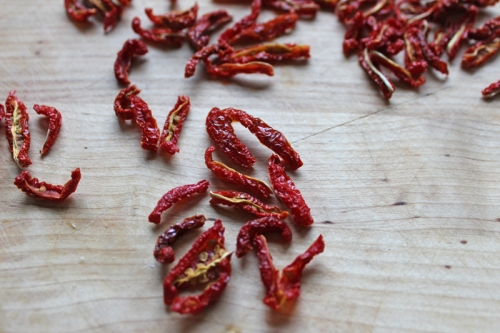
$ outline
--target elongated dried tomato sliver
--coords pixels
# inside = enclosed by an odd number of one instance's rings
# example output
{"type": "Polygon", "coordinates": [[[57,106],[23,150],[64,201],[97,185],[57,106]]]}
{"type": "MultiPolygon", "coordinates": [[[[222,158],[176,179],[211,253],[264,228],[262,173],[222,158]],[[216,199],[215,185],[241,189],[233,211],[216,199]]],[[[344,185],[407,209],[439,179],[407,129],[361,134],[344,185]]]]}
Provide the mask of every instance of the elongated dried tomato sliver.
{"type": "Polygon", "coordinates": [[[419,76],[414,78],[411,72],[406,69],[398,64],[396,62],[377,51],[372,50],[370,53],[370,57],[373,63],[376,63],[385,67],[392,71],[399,79],[413,87],[418,87],[425,83],[425,79],[424,76],[419,76]]]}
{"type": "Polygon", "coordinates": [[[153,14],[153,10],[150,8],[145,8],[145,12],[149,19],[156,25],[160,25],[172,30],[173,31],[179,31],[191,27],[195,23],[197,15],[198,10],[198,6],[195,2],[195,5],[187,10],[175,10],[171,12],[167,13],[163,15],[157,15],[153,14]]]}
{"type": "Polygon", "coordinates": [[[20,175],[15,178],[14,184],[27,195],[37,199],[58,202],[64,201],[68,196],[75,192],[81,178],[81,173],[79,168],[72,171],[71,178],[68,182],[63,185],[55,185],[44,182],[40,182],[37,178],[32,178],[28,171],[23,171],[20,175]]]}
{"type": "Polygon", "coordinates": [[[278,218],[270,216],[267,216],[247,222],[246,224],[241,227],[237,237],[236,254],[237,258],[241,258],[253,249],[252,245],[254,237],[269,232],[280,232],[282,240],[287,243],[292,242],[292,232],[288,225],[282,220],[278,218]]]}
{"type": "Polygon", "coordinates": [[[206,219],[204,215],[195,215],[185,219],[181,222],[170,227],[159,237],[156,243],[154,250],[154,256],[157,261],[164,264],[174,262],[175,258],[175,254],[172,248],[173,243],[180,237],[190,230],[204,226],[206,219]]]}
{"type": "Polygon", "coordinates": [[[188,61],[185,68],[185,78],[189,78],[195,74],[196,67],[200,61],[205,60],[207,60],[210,56],[219,52],[220,46],[216,44],[217,45],[206,46],[197,51],[188,61]]]}
{"type": "Polygon", "coordinates": [[[484,98],[490,98],[494,96],[500,92],[500,81],[498,81],[489,85],[489,86],[482,90],[482,94],[484,98]]]}
{"type": "Polygon", "coordinates": [[[168,153],[172,155],[179,151],[179,149],[176,144],[177,144],[184,122],[187,116],[190,109],[190,100],[188,96],[181,95],[179,96],[176,104],[167,117],[160,140],[160,147],[167,151],[168,153]]]}
{"type": "Polygon", "coordinates": [[[347,29],[344,36],[343,47],[343,53],[346,55],[352,51],[359,50],[361,44],[360,43],[362,35],[365,19],[362,12],[358,11],[352,19],[348,21],[347,29]]]}
{"type": "Polygon", "coordinates": [[[478,12],[478,8],[473,5],[468,7],[467,11],[462,20],[457,30],[452,36],[446,47],[446,51],[448,54],[450,61],[454,59],[458,51],[460,44],[465,40],[470,29],[472,29],[478,12]]]}
{"type": "Polygon", "coordinates": [[[418,37],[420,42],[420,46],[424,57],[425,59],[428,63],[430,65],[437,70],[446,75],[448,75],[448,68],[446,62],[442,61],[431,49],[428,44],[424,34],[421,28],[418,32],[418,37]]]}
{"type": "Polygon", "coordinates": [[[205,153],[205,164],[219,179],[227,181],[241,186],[248,190],[259,194],[265,198],[269,197],[272,193],[272,189],[270,188],[268,184],[263,181],[243,174],[229,167],[222,162],[214,161],[212,157],[212,153],[216,150],[214,146],[210,146],[205,153]]]}
{"type": "Polygon", "coordinates": [[[302,226],[308,226],[313,225],[314,221],[310,213],[310,209],[306,203],[300,191],[296,187],[291,178],[287,175],[283,166],[278,156],[273,154],[269,159],[268,166],[268,172],[270,181],[275,193],[285,204],[290,210],[295,224],[302,226]]]}
{"type": "Polygon", "coordinates": [[[117,81],[121,84],[125,85],[129,85],[130,83],[128,76],[133,56],[140,56],[144,55],[149,51],[145,43],[139,40],[135,39],[128,39],[124,44],[122,48],[118,53],[114,66],[114,71],[117,81]]]}
{"type": "Polygon", "coordinates": [[[105,32],[107,33],[114,29],[121,17],[123,10],[123,6],[122,2],[116,4],[111,0],[88,0],[93,4],[104,14],[104,18],[103,27],[105,32]]]}
{"type": "Polygon", "coordinates": [[[35,104],[33,108],[37,114],[46,115],[49,119],[49,128],[47,134],[46,140],[40,152],[41,156],[48,152],[54,143],[58,136],[60,129],[62,125],[62,115],[58,110],[53,107],[35,104]]]}
{"type": "Polygon", "coordinates": [[[462,57],[461,67],[465,68],[472,68],[477,67],[485,63],[489,59],[491,58],[500,51],[500,29],[499,29],[487,39],[479,41],[475,44],[468,48],[462,57]]]}
{"type": "Polygon", "coordinates": [[[130,103],[130,96],[139,94],[142,91],[135,86],[137,85],[132,85],[128,87],[121,90],[115,99],[114,103],[114,107],[115,113],[118,118],[122,120],[130,120],[135,118],[135,113],[130,103]]]}
{"type": "Polygon", "coordinates": [[[242,40],[261,41],[266,41],[271,40],[280,36],[293,30],[298,19],[298,15],[292,12],[287,14],[280,15],[273,19],[264,23],[256,24],[241,31],[230,40],[227,43],[232,44],[242,40]]]}
{"type": "Polygon", "coordinates": [[[140,19],[136,16],[132,21],[132,26],[133,30],[143,38],[149,41],[170,45],[176,47],[180,47],[184,40],[184,34],[181,32],[177,32],[170,29],[164,28],[159,28],[148,30],[142,29],[140,19]]]}
{"type": "Polygon", "coordinates": [[[144,150],[151,151],[157,151],[158,147],[158,143],[160,138],[160,131],[156,121],[152,114],[152,112],[146,102],[136,95],[132,93],[129,97],[131,108],[133,109],[135,122],[138,124],[141,129],[142,133],[141,146],[144,150]]]}
{"type": "Polygon", "coordinates": [[[30,145],[30,141],[31,139],[28,125],[29,117],[26,106],[15,96],[16,90],[11,90],[7,98],[5,104],[5,119],[6,135],[13,158],[20,168],[27,167],[32,163],[28,156],[30,145]]]}
{"type": "Polygon", "coordinates": [[[377,84],[383,95],[386,99],[390,99],[395,89],[394,85],[389,80],[371,60],[370,58],[368,49],[364,48],[358,52],[358,60],[361,66],[375,83],[377,84]]]}
{"type": "Polygon", "coordinates": [[[420,40],[418,35],[419,29],[415,27],[413,27],[404,32],[405,52],[404,57],[405,67],[412,75],[417,76],[422,74],[426,71],[428,63],[425,61],[422,49],[420,40]]]}
{"type": "Polygon", "coordinates": [[[208,74],[215,77],[229,78],[239,74],[264,74],[270,76],[274,76],[274,70],[273,66],[264,62],[257,61],[253,61],[245,63],[223,63],[219,65],[214,65],[210,60],[206,60],[205,63],[206,69],[208,74]]]}
{"type": "Polygon", "coordinates": [[[259,262],[259,267],[261,275],[261,279],[264,285],[266,291],[266,295],[263,302],[272,309],[279,310],[289,301],[300,297],[300,289],[302,277],[302,273],[306,265],[318,254],[323,252],[325,245],[321,234],[306,251],[300,255],[289,265],[280,272],[275,268],[271,255],[268,248],[266,238],[262,235],[258,235],[254,237],[253,242],[259,262]]]}
{"type": "Polygon", "coordinates": [[[220,296],[225,289],[230,279],[231,269],[230,263],[231,253],[227,252],[224,247],[224,228],[220,220],[216,220],[213,227],[204,232],[195,242],[191,248],[165,278],[163,283],[164,297],[164,301],[165,305],[170,305],[170,310],[184,314],[195,314],[199,313],[215,302],[220,296]],[[192,287],[196,287],[200,284],[208,284],[200,295],[192,295],[184,297],[178,295],[179,291],[192,287]]]}
{"type": "Polygon", "coordinates": [[[282,44],[274,43],[266,43],[238,50],[234,50],[224,55],[222,60],[237,63],[248,63],[253,61],[274,62],[288,60],[302,60],[310,58],[310,45],[298,45],[291,43],[282,44]]]}
{"type": "Polygon", "coordinates": [[[78,22],[85,22],[89,19],[88,18],[96,14],[97,10],[94,8],[88,8],[84,6],[80,3],[80,0],[65,0],[64,2],[66,11],[70,18],[78,22]]]}
{"type": "Polygon", "coordinates": [[[202,17],[198,19],[194,25],[189,29],[188,34],[188,39],[191,45],[195,50],[199,50],[208,45],[210,38],[208,35],[211,32],[217,29],[232,20],[232,16],[230,16],[226,10],[218,10],[203,15],[202,17]]]}
{"type": "Polygon", "coordinates": [[[294,12],[302,18],[311,19],[315,17],[320,7],[312,0],[263,0],[263,5],[264,7],[291,13],[294,12]]]}
{"type": "Polygon", "coordinates": [[[227,29],[220,35],[218,40],[219,44],[229,43],[232,39],[244,30],[253,26],[256,22],[260,13],[262,5],[262,0],[252,0],[251,9],[251,13],[243,18],[232,26],[232,27],[227,29]]]}
{"type": "Polygon", "coordinates": [[[237,137],[231,124],[233,120],[229,114],[218,108],[214,107],[207,116],[206,121],[206,128],[210,137],[221,151],[230,157],[233,162],[244,167],[250,167],[255,163],[255,159],[248,149],[237,137]]]}
{"type": "Polygon", "coordinates": [[[177,187],[170,190],[163,195],[150,215],[149,214],[148,220],[153,223],[158,224],[161,222],[161,214],[166,210],[179,201],[187,198],[195,194],[200,193],[206,192],[209,186],[209,181],[203,180],[195,184],[190,184],[177,187]]]}
{"type": "Polygon", "coordinates": [[[289,215],[288,211],[283,211],[278,207],[265,204],[256,198],[247,193],[234,191],[216,191],[214,192],[210,192],[211,199],[209,204],[218,205],[224,205],[238,208],[258,217],[275,217],[281,219],[285,219],[289,215]]]}

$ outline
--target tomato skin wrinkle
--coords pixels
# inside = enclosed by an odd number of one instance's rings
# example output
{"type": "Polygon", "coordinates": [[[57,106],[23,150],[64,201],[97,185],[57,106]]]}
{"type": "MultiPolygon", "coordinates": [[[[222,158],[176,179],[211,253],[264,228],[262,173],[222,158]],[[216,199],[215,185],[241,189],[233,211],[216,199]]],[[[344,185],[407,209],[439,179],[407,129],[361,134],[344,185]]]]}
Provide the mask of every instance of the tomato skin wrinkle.
{"type": "Polygon", "coordinates": [[[15,161],[20,168],[25,168],[32,164],[28,154],[30,147],[31,137],[28,124],[29,120],[29,115],[26,106],[15,95],[17,91],[11,90],[7,98],[5,104],[5,124],[6,136],[12,156],[15,161]]]}
{"type": "Polygon", "coordinates": [[[60,130],[62,126],[62,115],[58,110],[53,107],[35,104],[33,108],[37,114],[44,115],[49,118],[49,127],[47,135],[46,140],[40,152],[41,156],[47,153],[53,145],[58,136],[60,130]]]}
{"type": "Polygon", "coordinates": [[[153,223],[158,224],[161,222],[161,214],[166,210],[172,206],[178,201],[186,199],[195,194],[205,193],[209,186],[209,181],[203,180],[195,184],[189,184],[180,186],[172,189],[163,195],[150,215],[149,214],[148,220],[153,223]]]}
{"type": "Polygon", "coordinates": [[[190,110],[190,97],[182,95],[178,96],[178,100],[173,108],[169,113],[165,122],[162,133],[160,139],[160,147],[168,153],[172,155],[180,151],[177,145],[184,123],[190,110]]]}
{"type": "Polygon", "coordinates": [[[193,26],[189,29],[188,34],[188,39],[191,45],[195,50],[199,50],[208,45],[210,38],[208,34],[213,31],[226,24],[232,20],[232,16],[228,14],[227,10],[217,10],[212,12],[205,14],[197,20],[193,26]]]}
{"type": "Polygon", "coordinates": [[[135,118],[135,113],[130,103],[130,95],[137,95],[142,91],[135,86],[137,85],[132,85],[128,87],[121,90],[116,97],[114,101],[114,110],[117,117],[121,120],[131,120],[135,118]]]}
{"type": "Polygon", "coordinates": [[[48,201],[61,202],[67,199],[70,195],[76,191],[81,178],[81,173],[79,167],[78,169],[72,170],[71,179],[63,185],[55,185],[44,182],[40,182],[37,178],[33,178],[28,171],[23,171],[20,175],[15,178],[14,184],[25,193],[25,194],[38,200],[44,200],[48,201]]]}
{"type": "Polygon", "coordinates": [[[159,237],[156,243],[153,254],[155,258],[158,262],[163,264],[170,263],[174,262],[175,258],[175,254],[172,246],[179,238],[190,230],[199,228],[203,227],[206,220],[205,215],[195,215],[185,219],[181,222],[170,227],[161,235],[159,237]]]}
{"type": "Polygon", "coordinates": [[[298,225],[306,227],[311,226],[314,222],[310,212],[310,209],[306,203],[300,191],[296,187],[293,181],[286,173],[283,165],[277,155],[273,154],[269,159],[268,164],[268,172],[270,181],[275,193],[284,203],[290,210],[293,218],[293,222],[298,225]]]}

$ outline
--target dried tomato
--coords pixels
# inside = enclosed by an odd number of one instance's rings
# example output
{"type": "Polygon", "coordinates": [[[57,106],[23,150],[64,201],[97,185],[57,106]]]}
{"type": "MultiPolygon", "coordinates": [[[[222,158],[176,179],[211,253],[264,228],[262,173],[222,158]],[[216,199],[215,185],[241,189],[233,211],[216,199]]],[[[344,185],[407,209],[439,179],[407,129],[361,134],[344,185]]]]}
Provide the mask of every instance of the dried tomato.
{"type": "Polygon", "coordinates": [[[80,0],[65,0],[64,2],[66,11],[70,18],[78,22],[86,22],[90,16],[94,16],[97,12],[95,8],[88,8],[84,6],[80,3],[80,0]]]}
{"type": "Polygon", "coordinates": [[[188,39],[191,45],[195,50],[199,50],[208,45],[210,37],[207,35],[211,32],[217,29],[232,20],[232,16],[230,16],[226,10],[218,10],[206,14],[199,18],[193,26],[189,29],[188,34],[188,39]]]}
{"type": "Polygon", "coordinates": [[[350,51],[359,50],[360,46],[361,36],[363,31],[365,19],[362,12],[358,11],[350,21],[349,19],[347,26],[347,30],[344,36],[343,47],[343,53],[347,55],[350,51]]]}
{"type": "Polygon", "coordinates": [[[175,254],[172,248],[173,243],[180,237],[190,230],[203,227],[206,220],[205,215],[195,215],[185,219],[181,222],[172,226],[163,233],[158,239],[155,246],[154,252],[154,256],[157,261],[164,264],[174,262],[175,258],[175,254]]]}
{"type": "Polygon", "coordinates": [[[70,195],[75,192],[81,178],[81,173],[79,167],[71,173],[71,179],[63,185],[55,185],[44,182],[40,182],[37,178],[32,178],[28,171],[24,171],[14,179],[14,184],[27,195],[37,199],[59,202],[63,201],[70,195]]]}
{"type": "Polygon", "coordinates": [[[371,60],[370,58],[368,49],[364,48],[358,52],[358,60],[361,66],[375,83],[377,84],[383,95],[386,99],[390,99],[395,89],[394,85],[389,80],[371,60]]]}
{"type": "Polygon", "coordinates": [[[256,198],[247,193],[234,191],[216,191],[214,192],[210,192],[211,199],[209,204],[218,205],[224,205],[238,208],[258,217],[275,217],[281,219],[285,219],[289,215],[288,211],[283,211],[278,207],[265,204],[256,198]]]}
{"type": "Polygon", "coordinates": [[[224,228],[220,220],[216,220],[213,227],[204,232],[195,242],[191,249],[186,254],[170,272],[165,278],[163,284],[165,305],[170,305],[170,310],[184,314],[195,314],[199,313],[215,302],[220,296],[225,289],[230,279],[231,269],[230,263],[231,253],[227,252],[224,247],[224,228]],[[207,284],[201,295],[182,297],[178,295],[179,291],[200,285],[201,284],[207,284]]]}
{"type": "Polygon", "coordinates": [[[5,115],[4,108],[4,107],[1,103],[0,106],[0,121],[2,120],[5,115]]]}
{"type": "Polygon", "coordinates": [[[275,193],[285,204],[290,210],[295,224],[302,226],[308,226],[313,225],[314,221],[310,213],[310,209],[306,203],[300,191],[296,187],[292,179],[287,175],[283,166],[278,156],[273,154],[269,159],[268,166],[268,172],[270,181],[275,193]]]}
{"type": "Polygon", "coordinates": [[[227,29],[220,35],[218,40],[219,44],[223,44],[228,43],[236,36],[242,31],[255,25],[257,19],[260,14],[262,4],[262,0],[252,0],[251,9],[251,13],[244,17],[233,26],[227,29]]]}
{"type": "Polygon", "coordinates": [[[208,59],[210,56],[219,52],[221,46],[216,44],[210,46],[206,46],[197,51],[188,61],[185,68],[185,78],[188,78],[194,75],[196,68],[196,67],[200,61],[204,61],[208,59]]]}
{"type": "Polygon", "coordinates": [[[293,12],[299,15],[299,17],[307,19],[313,19],[316,15],[320,7],[314,1],[310,0],[263,0],[263,6],[273,9],[287,12],[291,13],[293,12]]]}
{"type": "Polygon", "coordinates": [[[266,41],[271,40],[280,36],[293,30],[298,19],[298,15],[293,12],[286,14],[280,15],[273,19],[264,23],[256,24],[252,26],[242,30],[228,41],[229,45],[243,40],[262,41],[266,41]]]}
{"type": "Polygon", "coordinates": [[[169,29],[173,31],[180,31],[187,28],[191,27],[195,23],[197,15],[198,10],[198,6],[195,2],[194,6],[187,10],[177,10],[167,13],[163,15],[154,15],[152,8],[145,8],[145,12],[149,19],[156,25],[164,26],[169,29]]]}
{"type": "Polygon", "coordinates": [[[272,257],[268,248],[266,238],[262,235],[258,235],[254,237],[253,242],[259,262],[259,267],[262,281],[266,290],[266,296],[262,302],[273,309],[278,310],[284,307],[286,303],[299,297],[303,270],[308,263],[318,254],[324,252],[324,242],[321,234],[310,247],[302,254],[297,257],[291,264],[284,268],[281,272],[276,269],[273,263],[272,257]]]}
{"type": "Polygon", "coordinates": [[[134,117],[135,121],[140,128],[142,132],[142,136],[141,145],[144,150],[151,151],[157,151],[158,147],[158,143],[160,138],[160,131],[156,121],[152,114],[147,103],[135,94],[131,94],[129,97],[131,107],[134,112],[134,117]]]}
{"type": "Polygon", "coordinates": [[[272,189],[270,188],[268,184],[263,181],[243,174],[229,167],[222,162],[214,161],[212,157],[212,153],[216,150],[214,146],[210,146],[205,153],[205,164],[219,179],[227,181],[241,186],[248,190],[259,194],[265,198],[269,197],[272,193],[272,189]]]}
{"type": "Polygon", "coordinates": [[[272,150],[285,160],[294,171],[303,165],[298,153],[292,148],[290,144],[282,133],[274,129],[258,118],[255,118],[243,111],[231,108],[221,110],[217,108],[213,108],[207,117],[206,125],[208,134],[218,147],[236,163],[244,167],[248,167],[252,166],[255,160],[246,146],[243,145],[237,138],[231,125],[231,121],[238,121],[258,138],[260,142],[272,150]]]}
{"type": "Polygon", "coordinates": [[[412,27],[405,31],[404,35],[405,49],[404,59],[405,63],[405,68],[413,75],[417,76],[423,74],[426,70],[428,65],[424,58],[418,33],[419,28],[412,27]]]}
{"type": "Polygon", "coordinates": [[[162,28],[158,28],[150,30],[145,30],[141,28],[141,23],[139,18],[135,17],[132,21],[132,26],[133,30],[143,38],[149,41],[161,43],[172,46],[177,47],[181,47],[184,40],[184,34],[181,32],[177,32],[170,29],[162,28]]]}
{"type": "MultiPolygon", "coordinates": [[[[88,0],[93,4],[101,11],[104,13],[104,31],[109,32],[114,29],[121,17],[123,10],[123,3],[116,4],[111,0],[88,0]]],[[[126,2],[127,4],[130,2],[126,2]]]]}
{"type": "Polygon", "coordinates": [[[268,232],[280,232],[282,240],[287,243],[292,242],[292,232],[288,225],[282,220],[276,217],[270,216],[260,218],[250,221],[241,227],[237,237],[236,255],[239,259],[244,256],[253,249],[252,242],[257,235],[261,235],[268,232]]]}
{"type": "Polygon", "coordinates": [[[118,82],[124,85],[129,85],[130,83],[128,76],[133,56],[140,56],[144,55],[149,51],[145,43],[139,40],[135,39],[128,39],[124,44],[121,50],[118,52],[116,60],[114,64],[114,70],[115,76],[118,82]]]}
{"type": "Polygon", "coordinates": [[[461,66],[464,68],[473,68],[481,65],[496,54],[497,54],[500,49],[500,29],[499,31],[494,32],[491,36],[484,40],[479,41],[467,49],[462,58],[461,66]]]}
{"type": "Polygon", "coordinates": [[[467,10],[467,11],[459,25],[459,27],[455,33],[452,36],[446,47],[446,50],[449,56],[450,61],[454,59],[458,51],[458,49],[463,40],[466,38],[469,31],[473,26],[478,12],[478,8],[472,4],[467,10]]]}
{"type": "Polygon", "coordinates": [[[28,156],[28,152],[30,147],[30,133],[28,125],[29,117],[26,106],[15,96],[16,90],[11,90],[7,98],[5,104],[5,115],[6,135],[13,158],[21,169],[28,166],[32,163],[28,156]]]}
{"type": "Polygon", "coordinates": [[[122,120],[130,120],[135,118],[135,113],[130,103],[130,96],[139,94],[142,91],[135,86],[137,85],[132,85],[128,87],[121,90],[115,99],[114,103],[114,107],[115,113],[118,118],[122,120]]]}
{"type": "Polygon", "coordinates": [[[274,70],[273,66],[264,62],[256,61],[245,63],[223,63],[219,65],[213,63],[209,60],[205,61],[206,70],[208,74],[214,77],[228,78],[240,74],[264,74],[270,76],[274,76],[274,70]]]}
{"type": "Polygon", "coordinates": [[[190,109],[190,100],[188,96],[181,95],[179,96],[176,104],[167,117],[160,140],[160,147],[167,151],[168,153],[172,155],[179,151],[179,149],[176,144],[177,144],[184,122],[190,109]]]}
{"type": "Polygon", "coordinates": [[[237,137],[231,124],[233,120],[230,114],[215,107],[207,114],[206,123],[206,127],[208,134],[210,137],[221,151],[230,157],[232,161],[241,166],[246,167],[250,167],[255,163],[255,159],[247,148],[237,137]]]}
{"type": "Polygon", "coordinates": [[[56,109],[54,107],[46,106],[35,104],[33,108],[37,114],[46,115],[49,119],[49,128],[47,134],[46,140],[40,153],[42,155],[49,151],[52,146],[57,138],[59,132],[62,125],[62,116],[60,112],[56,109]]]}
{"type": "Polygon", "coordinates": [[[290,43],[285,44],[271,43],[266,43],[246,48],[227,53],[222,60],[234,63],[248,63],[254,61],[272,62],[288,60],[302,60],[310,58],[310,45],[298,45],[290,43]]]}
{"type": "Polygon", "coordinates": [[[489,86],[482,90],[482,95],[486,98],[490,98],[494,96],[500,92],[500,81],[498,81],[489,85],[489,86]]]}
{"type": "Polygon", "coordinates": [[[420,46],[424,57],[427,62],[434,68],[440,72],[446,75],[448,75],[448,69],[447,64],[443,61],[433,52],[428,44],[424,34],[421,28],[418,32],[418,37],[420,42],[420,46]]]}
{"type": "Polygon", "coordinates": [[[412,73],[392,60],[381,53],[377,51],[370,51],[370,55],[372,62],[377,63],[387,68],[393,72],[399,79],[405,82],[413,87],[418,87],[425,83],[425,79],[422,75],[416,78],[413,77],[412,73]]]}
{"type": "Polygon", "coordinates": [[[177,187],[170,190],[161,197],[156,206],[148,218],[150,222],[157,224],[161,223],[161,214],[166,210],[174,204],[179,201],[187,198],[197,193],[202,193],[206,191],[209,186],[209,181],[203,180],[195,184],[190,184],[177,187]]]}
{"type": "Polygon", "coordinates": [[[500,16],[494,18],[487,21],[479,28],[474,28],[470,29],[467,35],[468,38],[476,40],[483,40],[487,39],[496,33],[500,28],[500,16]]]}

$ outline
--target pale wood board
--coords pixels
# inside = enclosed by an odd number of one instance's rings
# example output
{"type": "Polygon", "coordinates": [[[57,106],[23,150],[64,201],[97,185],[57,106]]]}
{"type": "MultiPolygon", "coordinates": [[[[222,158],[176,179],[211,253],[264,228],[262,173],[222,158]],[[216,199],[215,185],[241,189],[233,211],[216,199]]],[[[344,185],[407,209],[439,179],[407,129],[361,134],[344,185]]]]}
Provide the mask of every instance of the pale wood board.
{"type": "MultiPolygon", "coordinates": [[[[451,65],[448,79],[427,72],[427,83],[416,91],[397,82],[397,90],[390,102],[384,101],[358,64],[355,56],[345,58],[340,51],[344,29],[333,14],[322,11],[314,21],[299,21],[295,30],[277,41],[311,44],[312,58],[306,63],[277,65],[274,77],[244,75],[224,82],[207,78],[201,65],[194,78],[183,79],[184,63],[193,54],[188,44],[177,50],[150,45],[150,52],[134,64],[129,78],[139,86],[161,127],[178,94],[190,95],[193,105],[179,142],[181,152],[173,157],[143,152],[138,127],[117,121],[111,104],[119,90],[112,71],[115,56],[126,39],[136,37],[129,24],[137,14],[147,26],[144,7],[152,7],[159,13],[169,10],[166,0],[135,0],[113,32],[105,36],[99,21],[77,27],[65,14],[62,0],[20,0],[0,2],[0,94],[2,102],[12,88],[30,109],[33,165],[27,169],[42,181],[65,183],[74,167],[82,168],[82,182],[71,199],[61,204],[43,203],[27,197],[12,184],[20,171],[9,154],[6,139],[0,139],[0,332],[225,332],[391,332],[500,332],[500,221],[500,114],[498,100],[484,101],[479,93],[487,84],[500,79],[498,59],[471,73],[460,69],[460,55],[451,65]],[[275,237],[269,244],[277,267],[282,268],[308,247],[319,234],[324,234],[327,249],[305,269],[301,295],[290,313],[270,311],[262,302],[264,294],[254,254],[232,261],[233,275],[226,291],[215,305],[198,316],[183,316],[166,311],[162,298],[162,279],[169,270],[156,263],[152,255],[153,244],[167,226],[195,213],[224,220],[227,248],[234,251],[236,234],[249,215],[211,207],[205,194],[165,212],[160,228],[148,223],[147,217],[160,197],[171,188],[208,178],[214,190],[231,187],[216,179],[204,165],[203,154],[210,141],[205,130],[205,116],[213,106],[242,108],[283,132],[302,156],[305,165],[291,175],[309,204],[316,222],[309,230],[293,227],[294,241],[285,247],[275,237]],[[51,152],[42,159],[37,154],[44,140],[47,122],[31,110],[34,103],[53,105],[63,113],[63,129],[51,152]]],[[[270,151],[237,125],[237,132],[259,160],[250,174],[267,180],[266,163],[270,151]]],[[[227,8],[236,20],[248,13],[249,3],[217,3],[206,0],[199,1],[201,15],[213,9],[227,8]]],[[[178,258],[186,251],[199,232],[193,232],[176,245],[178,258]]],[[[499,8],[489,8],[480,20],[500,14],[499,8]]],[[[260,20],[273,17],[267,9],[260,20]]],[[[182,9],[193,4],[180,1],[182,9]]],[[[228,162],[220,153],[216,158],[228,162]]]]}

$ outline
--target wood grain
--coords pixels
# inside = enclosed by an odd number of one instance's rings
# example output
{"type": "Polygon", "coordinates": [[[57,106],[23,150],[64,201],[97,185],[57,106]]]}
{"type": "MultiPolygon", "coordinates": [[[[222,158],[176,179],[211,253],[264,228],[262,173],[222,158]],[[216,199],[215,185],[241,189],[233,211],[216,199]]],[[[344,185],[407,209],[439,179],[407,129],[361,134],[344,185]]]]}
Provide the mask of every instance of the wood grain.
{"type": "MultiPolygon", "coordinates": [[[[500,117],[497,100],[483,101],[479,91],[500,77],[498,59],[471,73],[460,69],[458,59],[451,65],[448,79],[428,72],[426,84],[416,91],[399,83],[390,103],[383,100],[353,57],[345,58],[340,51],[344,28],[331,13],[323,12],[313,21],[300,21],[294,31],[278,41],[310,44],[312,57],[307,63],[276,65],[275,77],[243,76],[226,81],[210,80],[200,69],[192,79],[183,79],[183,66],[193,51],[186,45],[177,50],[150,45],[150,52],[132,66],[131,81],[138,85],[161,125],[179,94],[190,95],[193,105],[179,142],[181,152],[173,157],[141,151],[139,129],[116,120],[111,104],[119,89],[112,72],[114,57],[126,39],[135,37],[129,25],[134,15],[145,21],[144,7],[153,7],[157,13],[168,10],[166,0],[135,0],[116,30],[105,36],[99,21],[77,27],[67,18],[61,0],[15,0],[0,3],[0,97],[14,89],[29,108],[36,103],[55,106],[63,113],[63,127],[58,140],[46,158],[37,155],[45,138],[46,120],[30,111],[33,165],[28,168],[35,177],[54,183],[65,183],[74,167],[82,168],[82,180],[77,192],[63,204],[42,203],[28,198],[11,183],[20,171],[10,156],[5,138],[0,140],[0,324],[0,332],[339,332],[500,332],[500,117]],[[197,212],[225,221],[227,248],[234,251],[236,233],[249,216],[209,206],[206,194],[168,211],[160,228],[152,226],[146,219],[160,196],[173,187],[207,178],[215,189],[230,188],[212,176],[203,161],[203,151],[211,143],[204,128],[206,114],[213,106],[241,108],[283,131],[301,155],[305,166],[291,174],[311,208],[316,222],[309,231],[293,227],[294,241],[288,247],[272,241],[270,247],[277,267],[286,266],[320,234],[324,235],[327,249],[306,268],[301,296],[290,312],[278,313],[261,304],[264,293],[253,254],[233,262],[233,278],[218,303],[200,316],[187,317],[166,311],[162,301],[162,280],[168,270],[156,263],[151,253],[157,237],[169,225],[197,212]]],[[[239,126],[237,132],[259,160],[250,174],[266,179],[266,161],[270,152],[239,126]]],[[[225,7],[238,19],[248,13],[248,3],[221,3],[200,0],[200,13],[225,7]]],[[[194,232],[175,247],[178,254],[184,253],[199,233],[194,232]]],[[[491,8],[480,20],[500,14],[499,8],[491,8]]],[[[262,19],[273,17],[271,11],[264,11],[262,19]]]]}

